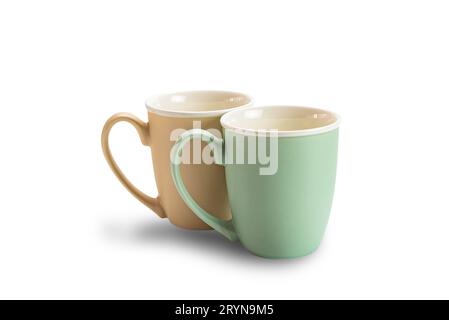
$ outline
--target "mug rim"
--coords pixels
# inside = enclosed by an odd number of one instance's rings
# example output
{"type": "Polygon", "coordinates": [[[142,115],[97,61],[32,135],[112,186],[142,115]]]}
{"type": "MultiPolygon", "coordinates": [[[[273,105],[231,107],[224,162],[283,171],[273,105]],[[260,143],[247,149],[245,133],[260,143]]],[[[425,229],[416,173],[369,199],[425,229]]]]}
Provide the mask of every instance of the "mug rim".
{"type": "Polygon", "coordinates": [[[237,110],[233,110],[223,115],[220,119],[221,126],[225,129],[243,135],[257,136],[261,135],[265,136],[276,131],[277,137],[294,137],[316,135],[332,131],[340,127],[341,117],[336,113],[324,109],[294,105],[269,105],[267,106],[251,106],[244,108],[240,108],[237,110]],[[229,123],[230,118],[239,112],[244,112],[248,110],[259,109],[274,109],[277,108],[298,109],[318,111],[334,116],[335,120],[331,123],[326,125],[308,129],[284,130],[279,130],[275,131],[270,129],[255,129],[240,127],[229,123]]]}
{"type": "Polygon", "coordinates": [[[195,117],[199,118],[204,117],[212,117],[221,116],[233,110],[243,108],[247,108],[251,107],[253,103],[253,99],[250,95],[243,93],[235,91],[217,90],[190,90],[186,91],[182,91],[172,92],[150,96],[150,97],[146,99],[145,105],[148,111],[156,114],[164,116],[184,118],[195,117]],[[244,104],[228,108],[220,109],[199,111],[179,110],[173,110],[168,108],[164,108],[160,102],[160,98],[169,96],[178,95],[186,95],[189,94],[225,94],[231,96],[240,96],[245,98],[248,102],[244,104]]]}

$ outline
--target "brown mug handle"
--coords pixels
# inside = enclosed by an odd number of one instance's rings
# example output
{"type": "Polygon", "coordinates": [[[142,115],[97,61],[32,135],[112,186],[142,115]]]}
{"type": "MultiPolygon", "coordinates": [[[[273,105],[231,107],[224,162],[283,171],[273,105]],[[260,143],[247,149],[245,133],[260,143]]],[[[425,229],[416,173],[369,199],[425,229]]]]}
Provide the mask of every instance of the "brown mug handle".
{"type": "Polygon", "coordinates": [[[147,195],[140,190],[131,183],[118,166],[111,153],[109,145],[109,135],[110,131],[115,124],[122,121],[132,124],[137,131],[143,145],[150,146],[149,124],[142,121],[134,115],[127,113],[117,113],[109,118],[106,122],[103,129],[101,138],[103,153],[111,169],[116,176],[126,189],[140,201],[152,210],[159,216],[163,218],[167,217],[160,203],[159,198],[154,198],[147,195]]]}

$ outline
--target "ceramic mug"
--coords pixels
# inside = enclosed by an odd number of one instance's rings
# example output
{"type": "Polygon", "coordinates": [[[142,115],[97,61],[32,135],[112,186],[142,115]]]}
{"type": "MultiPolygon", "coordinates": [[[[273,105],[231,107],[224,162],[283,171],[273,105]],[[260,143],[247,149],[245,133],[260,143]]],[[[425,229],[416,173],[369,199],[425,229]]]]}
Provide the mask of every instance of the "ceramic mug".
{"type": "MultiPolygon", "coordinates": [[[[249,106],[252,102],[251,97],[240,93],[220,91],[193,91],[168,94],[156,96],[147,100],[146,105],[148,112],[148,122],[143,122],[132,114],[124,113],[115,114],[105,123],[102,135],[102,146],[104,155],[113,172],[128,191],[162,218],[166,217],[174,224],[180,227],[190,229],[209,229],[210,227],[195,216],[179,196],[171,178],[170,169],[170,151],[176,140],[174,135],[179,134],[198,125],[205,129],[222,130],[219,120],[221,115],[234,108],[249,106]],[[123,120],[133,125],[139,134],[142,144],[151,147],[154,173],[159,194],[157,198],[150,197],[134,186],[126,177],[120,169],[112,156],[109,146],[109,133],[114,124],[123,120]]],[[[186,185],[200,205],[221,219],[226,219],[230,218],[230,212],[225,184],[224,170],[221,166],[198,163],[190,165],[184,165],[179,169],[186,185]]]]}
{"type": "Polygon", "coordinates": [[[221,117],[221,124],[224,129],[224,140],[204,130],[194,129],[182,134],[172,150],[172,176],[177,189],[182,198],[197,216],[213,228],[231,240],[238,240],[250,251],[257,255],[270,258],[288,258],[304,256],[317,249],[323,237],[331,209],[336,175],[339,116],[331,112],[319,109],[294,106],[271,106],[267,107],[254,107],[232,111],[221,117]],[[185,185],[180,170],[182,148],[189,140],[196,138],[201,139],[211,145],[215,153],[215,161],[225,167],[226,182],[233,219],[227,220],[213,216],[197,202],[198,198],[190,194],[189,186],[185,185]],[[257,147],[252,149],[272,153],[277,162],[270,172],[261,171],[268,165],[259,158],[260,152],[251,157],[251,148],[255,139],[257,147]],[[235,161],[242,154],[245,161],[235,161]]]}

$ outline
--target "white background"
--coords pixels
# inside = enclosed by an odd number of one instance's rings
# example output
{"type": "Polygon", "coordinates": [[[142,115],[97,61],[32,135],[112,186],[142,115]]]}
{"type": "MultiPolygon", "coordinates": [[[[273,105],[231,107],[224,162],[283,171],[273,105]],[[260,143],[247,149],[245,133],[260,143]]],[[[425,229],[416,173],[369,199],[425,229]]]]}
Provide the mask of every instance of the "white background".
{"type": "MultiPolygon", "coordinates": [[[[199,0],[181,1],[7,1],[0,3],[0,298],[251,298],[449,298],[449,9],[447,1],[285,1],[199,0]],[[104,120],[117,111],[129,111],[145,119],[144,98],[157,93],[194,89],[219,89],[240,91],[251,94],[258,104],[297,104],[330,109],[342,114],[338,176],[334,204],[326,236],[318,252],[301,260],[275,261],[258,258],[214,232],[183,231],[162,220],[133,198],[118,182],[106,164],[100,148],[100,135],[104,120]]],[[[149,149],[142,146],[132,126],[119,124],[111,134],[113,153],[131,180],[150,194],[156,195],[149,149]]]]}

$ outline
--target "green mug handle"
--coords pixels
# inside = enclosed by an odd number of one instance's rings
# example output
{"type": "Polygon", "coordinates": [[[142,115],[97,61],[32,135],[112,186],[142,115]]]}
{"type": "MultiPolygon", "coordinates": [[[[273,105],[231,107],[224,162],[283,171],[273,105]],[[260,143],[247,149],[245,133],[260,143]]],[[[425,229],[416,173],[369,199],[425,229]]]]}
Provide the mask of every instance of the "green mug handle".
{"type": "Polygon", "coordinates": [[[180,170],[182,151],[185,145],[192,139],[198,138],[212,146],[215,164],[224,165],[224,143],[223,139],[218,138],[206,130],[198,129],[192,129],[180,135],[171,152],[171,171],[174,183],[181,197],[190,209],[202,220],[211,227],[232,241],[236,241],[238,238],[233,225],[232,220],[226,221],[218,218],[212,215],[199,206],[196,201],[192,198],[183,182],[180,170]]]}

